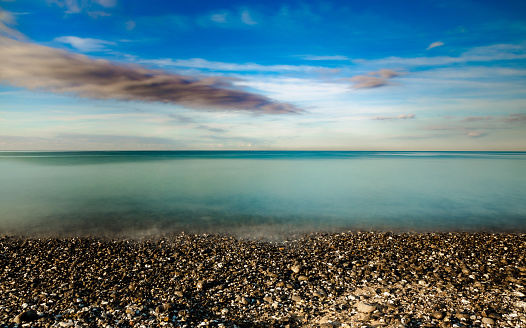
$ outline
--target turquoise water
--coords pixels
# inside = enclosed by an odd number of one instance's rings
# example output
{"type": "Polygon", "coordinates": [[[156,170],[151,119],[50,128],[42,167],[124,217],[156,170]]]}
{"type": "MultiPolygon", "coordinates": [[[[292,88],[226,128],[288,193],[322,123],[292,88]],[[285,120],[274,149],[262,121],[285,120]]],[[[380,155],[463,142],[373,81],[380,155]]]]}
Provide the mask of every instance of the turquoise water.
{"type": "Polygon", "coordinates": [[[330,231],[343,229],[413,231],[509,231],[526,232],[526,152],[243,152],[227,151],[221,152],[175,151],[171,152],[0,152],[0,233],[34,235],[64,234],[75,235],[144,235],[175,232],[231,233],[265,237],[293,232],[330,231]]]}

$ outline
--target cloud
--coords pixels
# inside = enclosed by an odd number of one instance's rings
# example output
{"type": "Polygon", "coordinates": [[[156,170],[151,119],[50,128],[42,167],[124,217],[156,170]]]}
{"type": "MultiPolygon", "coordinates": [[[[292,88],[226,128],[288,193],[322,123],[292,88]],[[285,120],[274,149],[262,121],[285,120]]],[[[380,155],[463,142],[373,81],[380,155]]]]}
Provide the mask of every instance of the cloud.
{"type": "Polygon", "coordinates": [[[271,72],[292,71],[309,72],[326,69],[324,67],[316,66],[301,65],[297,66],[293,65],[262,65],[254,63],[248,63],[242,64],[210,61],[200,58],[195,58],[184,60],[173,60],[169,58],[164,59],[143,60],[136,60],[137,63],[146,64],[151,64],[159,66],[169,66],[189,68],[205,69],[217,71],[250,71],[271,72]]]}
{"type": "Polygon", "coordinates": [[[439,41],[435,42],[434,42],[430,44],[426,50],[429,50],[436,47],[443,46],[444,44],[443,42],[439,41]]]}
{"type": "Polygon", "coordinates": [[[412,119],[416,117],[416,115],[414,114],[402,114],[404,115],[399,115],[395,117],[390,117],[378,116],[371,119],[373,120],[393,120],[408,119],[412,119]]]}
{"type": "Polygon", "coordinates": [[[320,61],[340,61],[351,60],[351,59],[345,56],[338,55],[326,56],[319,56],[309,55],[301,56],[301,58],[305,60],[320,61]]]}
{"type": "Polygon", "coordinates": [[[254,25],[259,24],[255,21],[254,21],[250,14],[247,10],[244,10],[241,14],[241,20],[244,24],[249,25],[254,25]]]}
{"type": "Polygon", "coordinates": [[[226,18],[228,14],[226,13],[222,13],[224,14],[215,14],[210,17],[211,20],[218,23],[226,23],[226,18]]]}
{"type": "Polygon", "coordinates": [[[88,12],[88,14],[91,18],[96,19],[100,18],[101,17],[105,17],[110,16],[113,14],[102,11],[94,11],[92,12],[88,12]]]}
{"type": "Polygon", "coordinates": [[[211,127],[204,125],[200,125],[195,128],[200,129],[216,133],[221,133],[226,132],[226,130],[221,128],[217,128],[211,127]]]}
{"type": "Polygon", "coordinates": [[[400,73],[390,69],[380,69],[380,70],[368,73],[367,75],[358,75],[348,79],[353,82],[358,82],[352,86],[355,88],[373,88],[383,86],[389,84],[388,79],[402,75],[400,73]]]}
{"type": "Polygon", "coordinates": [[[489,134],[486,132],[478,131],[474,130],[478,128],[472,128],[461,126],[442,126],[438,125],[440,126],[433,126],[423,127],[422,130],[441,131],[460,131],[455,133],[457,135],[462,135],[467,136],[473,138],[477,138],[486,136],[489,134]]]}
{"type": "Polygon", "coordinates": [[[16,25],[16,21],[11,13],[7,11],[0,8],[0,37],[2,36],[6,36],[12,38],[20,40],[23,40],[27,38],[21,33],[15,29],[9,26],[13,26],[16,25]]]}
{"type": "Polygon", "coordinates": [[[426,57],[412,57],[406,58],[393,56],[380,59],[369,60],[361,59],[357,59],[353,60],[354,63],[376,67],[395,66],[413,67],[420,66],[442,66],[454,64],[473,62],[487,62],[509,60],[517,60],[526,59],[526,48],[524,45],[504,44],[490,45],[492,46],[477,47],[463,53],[457,57],[446,56],[426,57]]]}
{"type": "Polygon", "coordinates": [[[521,114],[510,114],[506,115],[490,116],[477,116],[467,117],[461,120],[461,122],[472,122],[489,121],[493,121],[509,123],[522,122],[526,122],[526,114],[525,114],[519,113],[521,114]]]}
{"type": "Polygon", "coordinates": [[[102,6],[107,8],[110,7],[115,7],[117,3],[117,0],[94,0],[95,3],[97,3],[102,6]]]}
{"type": "Polygon", "coordinates": [[[506,122],[525,122],[526,124],[526,114],[511,114],[507,117],[503,118],[503,121],[506,122]]]}
{"type": "Polygon", "coordinates": [[[83,52],[87,52],[100,51],[105,50],[105,45],[115,45],[117,43],[98,39],[86,38],[82,38],[74,36],[61,36],[63,37],[58,37],[53,40],[67,44],[83,52]]]}
{"type": "Polygon", "coordinates": [[[494,118],[491,116],[474,116],[472,117],[467,117],[462,120],[462,122],[475,122],[482,121],[491,120],[494,118]]]}
{"type": "Polygon", "coordinates": [[[61,8],[65,8],[67,13],[79,13],[88,8],[90,8],[94,5],[99,5],[105,8],[108,8],[116,6],[117,2],[116,0],[95,0],[89,1],[81,0],[80,2],[77,0],[47,0],[48,4],[54,4],[61,8]]]}
{"type": "Polygon", "coordinates": [[[475,138],[483,137],[487,135],[487,133],[478,131],[468,131],[470,132],[466,132],[465,134],[470,137],[475,138]]]}
{"type": "Polygon", "coordinates": [[[218,77],[197,78],[167,73],[163,71],[147,69],[139,66],[121,65],[100,59],[92,59],[84,55],[75,54],[62,50],[18,41],[0,36],[0,80],[5,81],[14,86],[58,93],[65,93],[93,99],[114,99],[132,101],[157,102],[169,103],[202,110],[241,110],[254,113],[269,114],[299,113],[304,111],[290,104],[278,102],[261,95],[244,91],[235,87],[230,79],[218,77]]]}
{"type": "Polygon", "coordinates": [[[132,20],[128,20],[130,21],[126,21],[125,24],[127,30],[133,30],[136,26],[136,22],[132,20]]]}
{"type": "Polygon", "coordinates": [[[195,123],[195,120],[189,117],[183,115],[177,114],[170,114],[169,117],[173,118],[182,123],[195,123]]]}
{"type": "Polygon", "coordinates": [[[358,82],[352,86],[355,88],[371,88],[383,86],[387,84],[387,82],[385,79],[378,77],[363,75],[359,75],[351,78],[350,77],[350,81],[354,82],[358,82]]]}

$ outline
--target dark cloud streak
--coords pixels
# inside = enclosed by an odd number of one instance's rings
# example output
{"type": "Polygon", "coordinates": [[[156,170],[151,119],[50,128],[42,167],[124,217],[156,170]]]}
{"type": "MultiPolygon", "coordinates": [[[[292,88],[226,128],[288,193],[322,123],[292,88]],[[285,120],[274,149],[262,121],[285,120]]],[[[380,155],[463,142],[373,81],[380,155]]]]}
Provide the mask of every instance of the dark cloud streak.
{"type": "Polygon", "coordinates": [[[234,110],[262,114],[283,114],[300,113],[304,111],[291,104],[278,102],[261,95],[237,89],[229,78],[214,77],[198,78],[168,73],[164,71],[148,69],[139,66],[121,65],[105,60],[91,58],[62,50],[19,41],[5,37],[0,37],[0,81],[4,81],[14,86],[35,90],[71,94],[86,98],[97,99],[116,99],[128,101],[159,102],[174,104],[201,110],[234,110]]]}

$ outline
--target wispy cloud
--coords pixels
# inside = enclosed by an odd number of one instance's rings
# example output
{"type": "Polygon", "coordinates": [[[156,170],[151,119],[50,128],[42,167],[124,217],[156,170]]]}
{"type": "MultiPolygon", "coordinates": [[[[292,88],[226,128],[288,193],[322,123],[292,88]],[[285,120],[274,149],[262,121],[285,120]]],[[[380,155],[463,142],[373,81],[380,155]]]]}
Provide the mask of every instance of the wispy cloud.
{"type": "Polygon", "coordinates": [[[79,13],[83,11],[96,5],[103,6],[101,7],[108,8],[115,7],[118,1],[114,0],[93,0],[89,1],[81,0],[46,0],[50,4],[54,4],[61,8],[64,8],[66,13],[79,13]]]}
{"type": "Polygon", "coordinates": [[[526,114],[511,114],[507,116],[509,117],[504,117],[503,120],[505,122],[522,122],[526,123],[526,114]]]}
{"type": "Polygon", "coordinates": [[[195,128],[200,129],[215,133],[222,133],[227,131],[225,129],[212,127],[205,125],[200,125],[195,128]]]}
{"type": "Polygon", "coordinates": [[[320,61],[344,61],[351,60],[351,58],[345,56],[339,55],[316,56],[314,56],[316,55],[305,55],[300,57],[305,60],[320,61]]]}
{"type": "Polygon", "coordinates": [[[87,12],[90,17],[96,19],[97,19],[101,17],[107,17],[112,15],[113,14],[102,11],[89,11],[91,12],[87,12]]]}
{"type": "Polygon", "coordinates": [[[0,37],[2,36],[6,36],[12,38],[20,40],[23,40],[27,38],[21,33],[14,28],[12,27],[16,25],[16,21],[11,13],[5,10],[3,10],[0,6],[0,37]]]}
{"type": "Polygon", "coordinates": [[[384,116],[378,116],[371,119],[373,120],[397,120],[412,119],[416,117],[416,115],[414,114],[404,114],[402,115],[386,117],[384,116]]]}
{"type": "Polygon", "coordinates": [[[199,79],[136,66],[124,66],[104,60],[95,60],[83,55],[75,54],[62,50],[18,41],[0,36],[0,79],[15,86],[59,93],[68,93],[83,97],[97,99],[117,99],[121,100],[170,103],[203,110],[243,110],[248,112],[265,114],[298,113],[303,111],[291,104],[278,102],[264,96],[237,89],[228,78],[212,77],[199,79]]]}
{"type": "Polygon", "coordinates": [[[390,69],[380,69],[380,70],[368,73],[367,75],[358,75],[348,79],[353,82],[357,82],[352,86],[355,88],[373,88],[383,86],[389,84],[388,79],[401,75],[400,73],[390,69]]]}
{"type": "Polygon", "coordinates": [[[125,26],[127,30],[133,30],[136,26],[136,22],[132,20],[130,20],[125,22],[125,26]]]}
{"type": "Polygon", "coordinates": [[[248,11],[249,10],[243,10],[241,14],[241,20],[244,24],[249,25],[254,25],[258,24],[252,17],[248,11]]]}
{"type": "Polygon", "coordinates": [[[428,126],[421,129],[423,130],[430,131],[459,131],[454,133],[457,135],[462,135],[467,136],[472,138],[476,138],[483,137],[488,135],[488,133],[483,131],[479,131],[479,128],[474,127],[458,126],[445,126],[438,125],[434,126],[428,126]]]}
{"type": "Polygon", "coordinates": [[[227,17],[228,14],[227,13],[223,13],[221,14],[215,14],[210,17],[211,20],[218,23],[226,23],[227,21],[226,17],[227,17]]]}
{"type": "Polygon", "coordinates": [[[467,117],[462,120],[462,122],[473,122],[484,121],[491,120],[494,118],[491,116],[473,116],[471,117],[467,117]]]}
{"type": "Polygon", "coordinates": [[[195,58],[183,60],[182,59],[176,60],[168,58],[156,59],[150,60],[144,59],[136,60],[137,63],[144,64],[151,64],[163,67],[164,66],[168,66],[186,68],[206,69],[216,71],[248,71],[271,72],[291,71],[308,72],[320,70],[324,69],[324,67],[303,65],[264,65],[253,63],[246,63],[242,64],[210,61],[200,58],[195,58]]]}
{"type": "Polygon", "coordinates": [[[429,50],[433,48],[439,47],[444,45],[444,43],[440,41],[436,41],[438,42],[434,42],[430,44],[426,50],[429,50]]]}
{"type": "Polygon", "coordinates": [[[520,114],[497,115],[499,116],[477,116],[467,117],[461,120],[461,122],[470,122],[491,121],[502,122],[509,123],[524,122],[526,123],[526,114],[518,113],[520,114]]]}
{"type": "Polygon", "coordinates": [[[469,131],[471,132],[467,132],[466,135],[470,137],[475,138],[483,137],[487,135],[487,133],[479,131],[469,131]]]}
{"type": "Polygon", "coordinates": [[[490,46],[477,47],[463,53],[459,56],[455,57],[450,56],[420,57],[388,57],[380,59],[369,60],[359,59],[353,60],[354,63],[364,65],[379,67],[399,66],[406,67],[429,66],[442,66],[461,63],[476,62],[487,62],[509,60],[519,60],[526,59],[526,46],[522,45],[506,44],[498,44],[490,46]]]}
{"type": "Polygon", "coordinates": [[[100,51],[105,50],[106,45],[116,45],[116,43],[114,42],[97,39],[87,38],[82,38],[74,36],[61,36],[63,37],[58,37],[53,40],[66,44],[68,44],[74,48],[79,50],[83,52],[89,52],[100,51]]]}

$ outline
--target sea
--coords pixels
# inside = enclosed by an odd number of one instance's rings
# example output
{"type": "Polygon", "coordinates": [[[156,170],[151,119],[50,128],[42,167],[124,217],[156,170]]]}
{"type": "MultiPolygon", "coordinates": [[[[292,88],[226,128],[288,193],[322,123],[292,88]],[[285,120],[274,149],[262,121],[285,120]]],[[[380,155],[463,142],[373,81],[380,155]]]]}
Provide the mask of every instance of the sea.
{"type": "Polygon", "coordinates": [[[229,234],[249,238],[278,238],[288,235],[318,232],[361,231],[428,232],[466,231],[471,232],[526,232],[526,152],[438,152],[320,151],[81,151],[55,152],[1,151],[0,156],[0,235],[18,235],[34,237],[59,236],[149,237],[159,235],[187,233],[229,234]]]}

